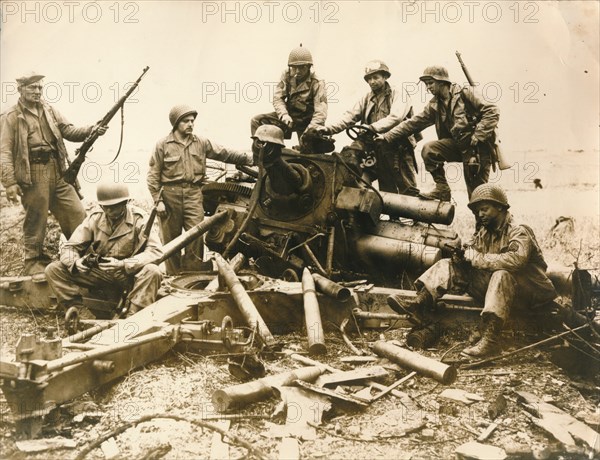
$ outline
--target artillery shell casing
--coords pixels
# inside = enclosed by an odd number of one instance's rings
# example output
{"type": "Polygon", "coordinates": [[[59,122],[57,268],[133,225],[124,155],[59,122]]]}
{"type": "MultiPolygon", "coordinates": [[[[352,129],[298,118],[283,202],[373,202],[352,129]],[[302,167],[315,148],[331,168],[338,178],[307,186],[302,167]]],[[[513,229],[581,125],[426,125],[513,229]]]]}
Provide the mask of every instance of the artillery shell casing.
{"type": "Polygon", "coordinates": [[[388,359],[402,366],[418,372],[423,375],[430,377],[439,382],[446,385],[453,383],[457,377],[457,371],[454,366],[450,366],[420,354],[383,341],[379,341],[374,344],[373,349],[375,353],[388,359]]]}
{"type": "Polygon", "coordinates": [[[340,285],[321,275],[314,273],[312,276],[314,280],[316,287],[317,291],[322,293],[336,300],[343,302],[347,301],[351,296],[351,291],[347,288],[340,285]]]}
{"type": "Polygon", "coordinates": [[[310,366],[279,374],[240,384],[223,389],[216,390],[212,396],[212,402],[218,412],[223,412],[241,407],[250,403],[257,402],[269,398],[274,394],[273,387],[290,385],[296,380],[301,380],[309,382],[314,382],[326,369],[321,366],[310,366]]]}
{"type": "Polygon", "coordinates": [[[258,328],[258,333],[264,341],[266,345],[272,345],[276,342],[274,338],[259,312],[231,267],[223,258],[220,254],[215,254],[215,260],[220,274],[223,278],[237,306],[250,326],[258,328]]]}
{"type": "Polygon", "coordinates": [[[326,347],[324,341],[324,335],[319,306],[315,290],[315,282],[309,270],[306,267],[303,271],[302,280],[303,297],[304,303],[305,320],[307,333],[309,354],[313,355],[326,353],[326,347]]]}

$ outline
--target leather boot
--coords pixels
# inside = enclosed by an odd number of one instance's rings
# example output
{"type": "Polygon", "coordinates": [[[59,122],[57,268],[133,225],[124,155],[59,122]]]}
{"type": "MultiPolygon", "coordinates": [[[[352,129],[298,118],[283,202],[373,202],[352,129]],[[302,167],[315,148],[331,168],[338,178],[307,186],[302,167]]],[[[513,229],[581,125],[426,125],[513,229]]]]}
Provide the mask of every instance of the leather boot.
{"type": "Polygon", "coordinates": [[[425,311],[432,308],[434,303],[432,295],[425,289],[420,289],[413,299],[405,299],[398,295],[391,295],[387,298],[387,302],[391,309],[400,314],[408,314],[411,321],[417,324],[423,323],[425,311]]]}
{"type": "Polygon", "coordinates": [[[476,344],[463,350],[460,354],[472,358],[481,358],[495,355],[500,353],[501,349],[499,341],[500,332],[503,324],[503,322],[500,318],[493,314],[486,314],[483,319],[483,324],[481,338],[476,344]]]}
{"type": "Polygon", "coordinates": [[[435,187],[432,191],[420,193],[421,197],[432,200],[447,201],[451,201],[451,192],[450,187],[446,184],[440,183],[436,183],[435,187]]]}

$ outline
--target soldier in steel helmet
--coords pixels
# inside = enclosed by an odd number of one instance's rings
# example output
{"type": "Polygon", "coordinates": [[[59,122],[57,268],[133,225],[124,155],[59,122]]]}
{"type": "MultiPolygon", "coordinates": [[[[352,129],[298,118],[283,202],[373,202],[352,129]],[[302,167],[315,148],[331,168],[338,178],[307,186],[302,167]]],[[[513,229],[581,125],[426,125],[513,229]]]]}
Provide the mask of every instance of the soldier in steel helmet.
{"type": "MultiPolygon", "coordinates": [[[[161,236],[164,245],[181,234],[182,230],[188,230],[202,221],[204,217],[203,199],[201,189],[206,176],[206,158],[234,164],[252,165],[253,161],[251,154],[223,147],[205,138],[193,134],[194,124],[198,112],[188,105],[177,105],[170,110],[169,117],[172,129],[169,135],[158,141],[150,159],[147,181],[148,188],[155,202],[157,201],[160,189],[163,188],[162,200],[157,207],[157,214],[160,218],[161,236]]],[[[203,260],[203,238],[198,238],[187,246],[183,255],[176,253],[165,262],[167,274],[176,274],[183,270],[197,270],[203,260]]]]}
{"type": "Polygon", "coordinates": [[[469,205],[481,224],[465,251],[463,259],[442,259],[421,275],[415,283],[418,288],[417,296],[409,301],[395,295],[388,297],[388,303],[393,310],[404,313],[408,311],[418,316],[433,307],[436,300],[446,293],[468,293],[477,300],[483,302],[481,339],[474,345],[463,350],[462,355],[478,358],[500,353],[499,335],[503,325],[514,307],[534,308],[552,301],[557,294],[552,283],[546,274],[547,265],[532,229],[525,225],[516,224],[508,210],[509,204],[505,193],[498,185],[482,184],[473,191],[469,205]]]}
{"type": "Polygon", "coordinates": [[[426,105],[422,112],[409,119],[404,121],[391,130],[381,136],[381,140],[389,142],[421,131],[435,124],[438,140],[423,144],[422,155],[426,169],[432,176],[435,183],[435,189],[428,193],[422,193],[422,197],[447,201],[451,200],[451,191],[446,178],[443,166],[445,162],[462,162],[469,197],[477,186],[488,182],[495,144],[495,132],[499,119],[499,113],[496,106],[485,101],[474,93],[470,87],[463,87],[450,81],[447,70],[440,66],[430,66],[425,69],[420,79],[426,86],[433,97],[426,105]]]}
{"type": "MultiPolygon", "coordinates": [[[[318,127],[317,131],[330,134],[336,134],[351,126],[359,124],[377,133],[386,133],[402,121],[412,116],[412,105],[410,97],[407,93],[393,87],[387,81],[392,74],[387,66],[382,60],[374,60],[367,63],[365,67],[364,79],[372,90],[364,96],[349,110],[345,112],[340,120],[334,123],[329,123],[323,127],[318,127]]],[[[414,136],[396,137],[392,142],[380,143],[376,153],[376,161],[374,173],[370,180],[378,180],[379,189],[383,191],[418,196],[419,192],[416,180],[416,164],[414,154],[416,140],[414,136]]],[[[365,151],[364,143],[357,139],[346,149],[365,151]]]]}
{"type": "Polygon", "coordinates": [[[263,123],[280,122],[287,127],[285,138],[290,139],[292,132],[296,132],[299,139],[307,128],[323,125],[326,119],[328,107],[324,80],[320,79],[312,69],[313,61],[310,51],[301,45],[291,51],[288,58],[288,69],[283,72],[275,91],[273,99],[274,112],[257,115],[251,119],[251,135],[254,135],[257,129],[263,123]]]}
{"type": "Polygon", "coordinates": [[[128,313],[132,314],[154,302],[162,280],[162,275],[159,267],[151,263],[162,255],[161,245],[155,232],[151,231],[147,240],[141,249],[139,245],[148,217],[144,211],[129,203],[130,198],[127,186],[123,184],[111,183],[100,183],[97,188],[98,207],[93,210],[75,230],[70,238],[61,249],[60,259],[47,266],[45,272],[47,280],[57,298],[59,306],[66,308],[73,307],[83,307],[80,287],[104,287],[127,290],[128,313]],[[90,262],[92,255],[95,259],[95,263],[90,262]]]}
{"type": "Polygon", "coordinates": [[[48,214],[48,210],[55,216],[65,236],[69,238],[74,230],[84,219],[85,211],[74,187],[61,178],[67,167],[68,154],[63,139],[75,142],[82,142],[95,128],[101,136],[108,128],[101,126],[74,127],[59,112],[44,101],[42,97],[44,75],[34,72],[16,79],[20,96],[18,103],[0,116],[0,147],[1,179],[9,201],[17,203],[20,196],[25,212],[23,223],[24,245],[24,263],[23,274],[27,275],[42,272],[51,259],[43,250],[48,214]]]}

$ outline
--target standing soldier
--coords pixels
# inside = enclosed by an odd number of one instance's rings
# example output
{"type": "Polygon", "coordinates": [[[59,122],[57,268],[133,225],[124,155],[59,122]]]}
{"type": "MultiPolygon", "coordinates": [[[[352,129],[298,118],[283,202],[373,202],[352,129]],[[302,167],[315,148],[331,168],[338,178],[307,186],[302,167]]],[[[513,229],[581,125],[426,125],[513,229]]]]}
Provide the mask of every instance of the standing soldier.
{"type": "MultiPolygon", "coordinates": [[[[391,74],[388,67],[383,61],[375,60],[366,63],[364,78],[371,90],[357,102],[351,110],[345,112],[340,122],[328,124],[323,127],[318,127],[317,131],[329,134],[336,134],[353,125],[359,124],[376,133],[386,133],[412,114],[410,95],[390,86],[387,81],[391,74]]],[[[415,137],[397,137],[393,142],[379,143],[375,152],[376,163],[374,177],[370,179],[379,181],[379,190],[415,196],[419,195],[416,179],[416,164],[414,155],[415,137]]],[[[357,139],[347,148],[361,151],[365,151],[365,144],[357,139]]]]}
{"type": "MultiPolygon", "coordinates": [[[[179,105],[172,108],[168,116],[173,129],[168,136],[158,142],[150,159],[147,181],[148,189],[156,203],[161,187],[163,188],[162,200],[157,207],[157,214],[160,219],[162,242],[166,244],[181,234],[183,229],[187,231],[202,221],[204,217],[203,199],[201,189],[205,175],[207,158],[240,165],[252,165],[252,155],[225,148],[203,137],[193,135],[194,123],[198,112],[187,105],[179,105]]],[[[198,238],[186,247],[183,259],[180,254],[175,254],[166,261],[167,274],[176,274],[182,270],[194,270],[203,259],[203,238],[198,238]]]]}
{"type": "Polygon", "coordinates": [[[531,227],[516,224],[508,211],[509,205],[505,192],[497,185],[484,184],[477,187],[473,192],[468,206],[475,214],[480,225],[465,253],[463,260],[442,259],[421,275],[415,283],[418,289],[415,299],[407,301],[396,295],[388,297],[388,305],[397,312],[422,314],[426,310],[432,308],[435,301],[446,293],[461,293],[465,291],[485,305],[482,312],[482,336],[478,343],[462,351],[465,356],[477,358],[500,353],[499,335],[503,325],[514,307],[534,308],[552,301],[557,295],[554,286],[546,274],[547,265],[531,227]]]}
{"type": "Polygon", "coordinates": [[[462,162],[469,198],[476,186],[487,183],[491,164],[495,156],[495,130],[499,121],[499,113],[496,106],[485,102],[468,87],[464,88],[450,81],[447,70],[439,65],[426,68],[420,78],[433,96],[421,113],[401,123],[393,129],[380,137],[383,141],[390,142],[421,131],[435,124],[438,140],[423,144],[422,155],[426,170],[430,172],[436,184],[433,191],[421,195],[426,198],[450,201],[451,191],[445,176],[444,162],[462,162]]]}
{"type": "Polygon", "coordinates": [[[43,250],[48,213],[49,209],[57,220],[64,235],[68,238],[85,217],[85,211],[74,187],[60,178],[66,169],[68,156],[63,138],[73,142],[82,142],[96,128],[101,135],[105,133],[107,128],[98,125],[79,128],[74,127],[61,114],[42,99],[43,75],[33,72],[17,79],[18,89],[20,96],[18,103],[1,115],[0,128],[1,135],[0,148],[1,180],[9,200],[17,204],[19,195],[26,214],[23,222],[24,244],[24,263],[23,274],[27,275],[42,272],[51,259],[43,250]]]}
{"type": "Polygon", "coordinates": [[[286,139],[291,139],[291,132],[296,132],[299,138],[309,126],[323,125],[327,116],[327,101],[324,81],[318,78],[312,69],[313,61],[310,51],[301,45],[290,52],[288,60],[288,69],[283,72],[274,93],[273,104],[275,112],[254,116],[251,121],[251,135],[254,136],[256,130],[261,124],[265,124],[281,122],[289,128],[286,132],[286,139]]]}
{"type": "Polygon", "coordinates": [[[157,236],[151,231],[145,243],[143,233],[148,218],[144,211],[127,203],[130,199],[127,185],[104,183],[97,186],[97,198],[99,206],[78,226],[69,240],[63,247],[60,254],[60,259],[47,266],[45,271],[48,282],[56,296],[60,306],[65,308],[76,307],[83,308],[80,286],[89,287],[107,286],[128,291],[126,308],[131,315],[154,302],[162,279],[159,267],[149,262],[160,257],[162,252],[157,236]],[[88,254],[96,255],[97,261],[93,264],[89,262],[88,254]]]}

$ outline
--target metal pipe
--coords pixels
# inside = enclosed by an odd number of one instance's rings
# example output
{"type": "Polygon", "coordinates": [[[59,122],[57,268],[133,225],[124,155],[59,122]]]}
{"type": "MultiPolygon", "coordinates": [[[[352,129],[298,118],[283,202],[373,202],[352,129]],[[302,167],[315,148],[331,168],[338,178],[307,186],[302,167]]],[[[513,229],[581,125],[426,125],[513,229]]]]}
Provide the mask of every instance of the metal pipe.
{"type": "Polygon", "coordinates": [[[212,396],[212,402],[219,413],[233,409],[237,409],[247,404],[263,400],[271,397],[274,393],[273,387],[290,385],[296,380],[301,380],[310,382],[314,382],[326,369],[321,366],[311,366],[266,377],[253,381],[236,385],[223,389],[216,390],[212,396]]]}
{"type": "Polygon", "coordinates": [[[134,338],[127,342],[78,353],[73,356],[68,355],[56,360],[49,361],[45,368],[48,373],[56,371],[68,366],[80,363],[86,361],[94,360],[109,354],[137,347],[142,344],[168,338],[170,337],[174,327],[169,327],[159,331],[134,338]]]}
{"type": "Polygon", "coordinates": [[[323,276],[313,272],[312,277],[315,283],[317,291],[322,293],[336,300],[343,302],[347,301],[351,296],[351,291],[347,288],[340,285],[323,276]]]}
{"type": "Polygon", "coordinates": [[[308,268],[304,268],[302,278],[302,285],[304,305],[305,322],[308,340],[308,350],[311,355],[322,354],[326,353],[326,347],[324,341],[324,335],[320,311],[315,289],[315,283],[308,268]]]}
{"type": "Polygon", "coordinates": [[[352,313],[355,317],[363,319],[371,319],[394,320],[406,320],[408,317],[408,315],[401,315],[393,313],[389,313],[371,312],[364,311],[359,308],[355,308],[352,313]]]}
{"type": "Polygon", "coordinates": [[[216,253],[214,256],[220,274],[223,278],[236,304],[249,325],[252,327],[257,327],[257,331],[267,346],[274,345],[275,340],[266,324],[232,268],[223,258],[220,254],[216,253]]]}
{"type": "Polygon", "coordinates": [[[380,192],[383,199],[383,212],[390,215],[398,216],[412,219],[423,222],[432,223],[438,223],[448,225],[452,223],[454,217],[455,209],[453,204],[446,201],[430,200],[417,197],[386,192],[380,192]]]}
{"type": "Polygon", "coordinates": [[[113,321],[106,321],[105,323],[97,325],[73,335],[65,338],[62,342],[64,347],[70,344],[81,342],[86,339],[91,337],[103,331],[108,329],[117,323],[113,321]]]}
{"type": "Polygon", "coordinates": [[[457,371],[455,367],[447,365],[433,359],[392,344],[384,341],[377,341],[373,347],[373,351],[377,354],[386,358],[404,367],[414,370],[443,384],[448,385],[454,382],[457,377],[457,371]]]}
{"type": "Polygon", "coordinates": [[[311,261],[315,267],[321,274],[325,275],[326,273],[324,269],[318,260],[315,255],[306,242],[301,245],[302,249],[311,261]]]}
{"type": "Polygon", "coordinates": [[[331,277],[333,270],[334,242],[335,244],[335,227],[333,224],[328,230],[328,244],[326,258],[326,272],[328,277],[331,277]]]}
{"type": "MultiPolygon", "coordinates": [[[[229,262],[232,269],[236,274],[244,264],[246,260],[245,256],[241,253],[237,253],[229,262]]],[[[217,275],[208,283],[204,290],[210,292],[215,292],[223,290],[223,286],[221,284],[219,275],[217,275]]]]}
{"type": "Polygon", "coordinates": [[[388,238],[372,235],[363,235],[358,238],[356,242],[356,253],[359,260],[364,260],[372,262],[383,262],[395,264],[399,270],[405,267],[412,268],[418,270],[424,270],[430,267],[441,258],[441,250],[430,246],[404,241],[399,241],[388,238]]]}
{"type": "Polygon", "coordinates": [[[163,255],[150,262],[151,263],[158,265],[175,253],[180,250],[215,226],[224,223],[227,218],[227,211],[221,211],[205,219],[190,229],[180,235],[163,246],[163,255]]]}

